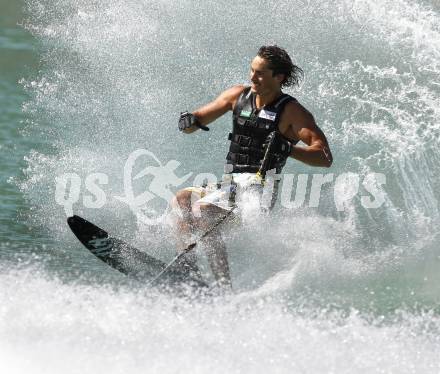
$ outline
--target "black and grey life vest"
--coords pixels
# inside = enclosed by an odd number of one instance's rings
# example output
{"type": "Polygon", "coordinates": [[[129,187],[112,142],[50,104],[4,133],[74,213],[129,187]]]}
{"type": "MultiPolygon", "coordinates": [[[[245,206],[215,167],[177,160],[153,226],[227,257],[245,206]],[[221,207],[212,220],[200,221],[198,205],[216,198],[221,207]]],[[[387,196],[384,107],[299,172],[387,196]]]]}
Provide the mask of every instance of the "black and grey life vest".
{"type": "MultiPolygon", "coordinates": [[[[248,172],[255,173],[259,170],[264,154],[263,145],[268,135],[274,131],[279,131],[278,127],[281,115],[286,104],[291,101],[297,100],[288,94],[283,94],[272,103],[259,109],[256,108],[256,94],[252,92],[250,87],[247,87],[240,96],[235,106],[233,113],[233,130],[227,139],[231,141],[229,151],[226,158],[226,163],[232,165],[232,171],[229,166],[229,171],[235,173],[248,172]]],[[[286,163],[286,157],[280,157],[272,158],[268,170],[275,169],[278,174],[286,163]]]]}

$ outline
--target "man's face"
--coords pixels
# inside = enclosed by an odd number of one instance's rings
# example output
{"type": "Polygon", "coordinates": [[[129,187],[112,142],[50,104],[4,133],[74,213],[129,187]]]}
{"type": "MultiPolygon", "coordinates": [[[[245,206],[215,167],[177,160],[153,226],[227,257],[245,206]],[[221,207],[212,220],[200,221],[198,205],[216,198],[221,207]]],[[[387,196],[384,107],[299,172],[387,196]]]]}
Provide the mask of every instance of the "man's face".
{"type": "Polygon", "coordinates": [[[279,91],[281,87],[281,82],[284,76],[280,74],[273,76],[273,71],[268,68],[269,62],[263,58],[256,56],[253,60],[251,64],[250,76],[251,86],[251,91],[256,93],[260,95],[268,94],[279,91]]]}

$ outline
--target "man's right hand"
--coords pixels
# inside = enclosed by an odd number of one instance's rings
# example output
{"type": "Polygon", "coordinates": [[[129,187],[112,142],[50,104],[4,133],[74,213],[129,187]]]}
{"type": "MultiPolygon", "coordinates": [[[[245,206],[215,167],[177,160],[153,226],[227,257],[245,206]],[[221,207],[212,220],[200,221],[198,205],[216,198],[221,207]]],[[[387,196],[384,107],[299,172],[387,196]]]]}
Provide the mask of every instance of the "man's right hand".
{"type": "Polygon", "coordinates": [[[178,127],[180,131],[185,131],[183,130],[189,129],[194,126],[196,126],[201,129],[205,131],[209,131],[209,127],[203,126],[193,114],[186,111],[181,113],[179,118],[178,127]]]}

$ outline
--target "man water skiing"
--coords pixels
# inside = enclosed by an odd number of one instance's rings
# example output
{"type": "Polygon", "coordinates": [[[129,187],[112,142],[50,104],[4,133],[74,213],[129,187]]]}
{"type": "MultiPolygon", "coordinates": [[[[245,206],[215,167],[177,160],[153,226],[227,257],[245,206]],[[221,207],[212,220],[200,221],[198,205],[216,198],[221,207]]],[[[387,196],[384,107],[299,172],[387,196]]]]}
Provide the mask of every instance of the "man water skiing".
{"type": "MultiPolygon", "coordinates": [[[[261,170],[262,160],[270,156],[265,172],[274,169],[279,175],[289,156],[309,165],[320,167],[330,167],[332,163],[332,156],[326,137],[315,122],[313,115],[291,96],[282,92],[281,88],[297,85],[302,77],[302,70],[293,64],[287,52],[278,46],[262,46],[251,64],[250,78],[251,86],[238,85],[226,90],[213,101],[191,113],[183,112],[179,120],[179,130],[188,135],[199,129],[208,130],[207,125],[229,111],[233,111],[233,131],[229,134],[230,146],[226,159],[226,171],[230,176],[229,180],[238,186],[250,176],[255,178],[255,173],[261,170]],[[303,142],[307,146],[296,146],[299,141],[303,142]],[[265,152],[270,141],[270,151],[265,152]]],[[[224,217],[231,209],[218,192],[221,188],[220,184],[197,187],[191,187],[178,191],[172,204],[177,210],[177,226],[183,249],[193,230],[209,230],[219,217],[224,217]]],[[[231,283],[226,250],[218,226],[202,239],[207,248],[208,259],[217,283],[221,286],[230,287],[231,283]]],[[[182,257],[181,263],[193,272],[199,272],[195,263],[195,256],[191,251],[182,257]]]]}

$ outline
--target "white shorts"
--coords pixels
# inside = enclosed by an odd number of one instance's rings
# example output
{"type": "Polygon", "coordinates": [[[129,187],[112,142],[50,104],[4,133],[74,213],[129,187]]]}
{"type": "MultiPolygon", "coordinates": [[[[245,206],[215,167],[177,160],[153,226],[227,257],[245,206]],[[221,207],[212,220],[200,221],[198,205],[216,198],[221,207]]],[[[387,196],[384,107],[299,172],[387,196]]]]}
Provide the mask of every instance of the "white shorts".
{"type": "Polygon", "coordinates": [[[222,181],[217,183],[209,183],[203,186],[194,186],[183,189],[197,195],[194,201],[199,204],[211,204],[219,207],[222,209],[229,211],[236,207],[237,198],[243,193],[250,190],[257,191],[260,198],[262,209],[271,209],[276,201],[278,181],[270,185],[269,181],[263,182],[261,178],[254,173],[235,173],[231,174],[225,174],[222,181]]]}

